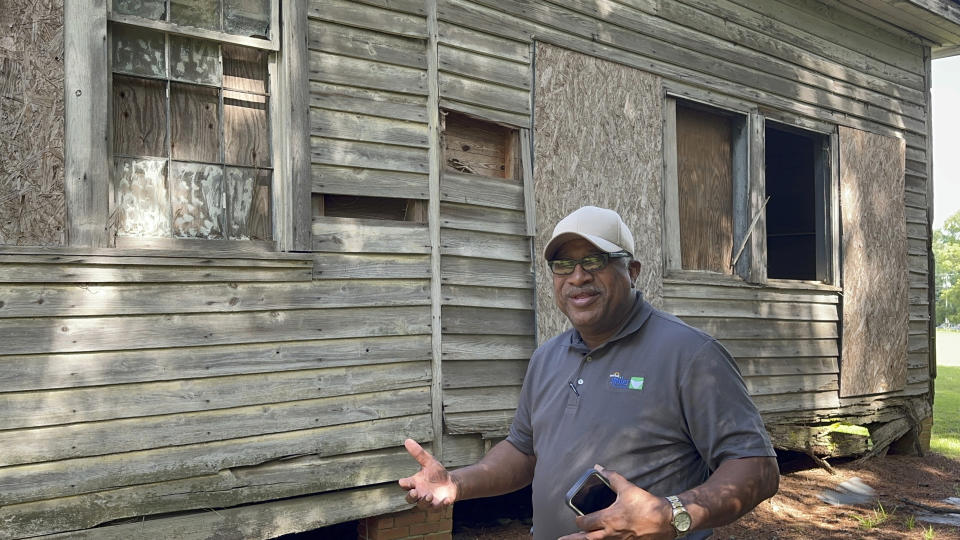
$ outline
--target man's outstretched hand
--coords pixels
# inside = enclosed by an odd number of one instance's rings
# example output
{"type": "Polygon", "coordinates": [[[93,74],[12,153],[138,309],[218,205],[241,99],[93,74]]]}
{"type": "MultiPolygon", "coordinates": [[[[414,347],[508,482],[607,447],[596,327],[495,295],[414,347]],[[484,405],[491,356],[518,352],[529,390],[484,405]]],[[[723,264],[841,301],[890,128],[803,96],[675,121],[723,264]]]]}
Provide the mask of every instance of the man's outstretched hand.
{"type": "Polygon", "coordinates": [[[614,538],[647,539],[671,539],[675,537],[675,533],[670,522],[672,514],[669,503],[663,498],[655,496],[635,485],[616,472],[603,469],[602,473],[619,496],[611,506],[593,513],[578,517],[575,522],[582,532],[565,536],[559,540],[590,540],[614,538]]]}
{"type": "Polygon", "coordinates": [[[409,454],[420,464],[421,470],[412,476],[398,480],[400,487],[407,490],[406,500],[410,503],[416,503],[418,507],[422,509],[439,508],[453,504],[458,494],[458,486],[452,477],[439,461],[412,439],[405,439],[404,445],[409,454]]]}

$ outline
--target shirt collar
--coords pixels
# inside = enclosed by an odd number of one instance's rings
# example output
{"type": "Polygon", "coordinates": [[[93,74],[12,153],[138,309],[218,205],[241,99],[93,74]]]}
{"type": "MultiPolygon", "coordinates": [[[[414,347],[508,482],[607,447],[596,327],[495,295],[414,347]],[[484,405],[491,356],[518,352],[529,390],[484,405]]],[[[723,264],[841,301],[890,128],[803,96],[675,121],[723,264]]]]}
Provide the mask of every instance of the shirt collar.
{"type": "MultiPolygon", "coordinates": [[[[653,309],[643,298],[642,292],[635,291],[634,303],[629,314],[625,319],[623,324],[614,335],[613,337],[593,350],[598,350],[609,344],[619,340],[634,333],[640,329],[652,313],[653,309]]],[[[569,346],[573,349],[584,352],[589,352],[591,351],[584,341],[578,331],[574,328],[571,333],[569,346]]]]}

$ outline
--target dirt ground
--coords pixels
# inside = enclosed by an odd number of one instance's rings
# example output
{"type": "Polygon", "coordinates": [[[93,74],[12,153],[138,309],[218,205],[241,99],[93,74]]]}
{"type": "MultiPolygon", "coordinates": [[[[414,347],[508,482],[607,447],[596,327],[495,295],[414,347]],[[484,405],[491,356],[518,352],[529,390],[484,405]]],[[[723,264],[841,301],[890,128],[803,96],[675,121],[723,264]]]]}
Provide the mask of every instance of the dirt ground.
{"type": "MultiPolygon", "coordinates": [[[[900,456],[895,455],[863,461],[835,462],[835,476],[815,466],[805,457],[781,463],[782,476],[779,493],[733,524],[716,530],[714,536],[717,540],[858,539],[960,539],[960,526],[932,525],[916,519],[926,511],[951,509],[943,500],[949,497],[960,497],[960,460],[952,460],[936,454],[929,454],[924,457],[900,456]],[[832,506],[820,500],[818,495],[856,477],[875,490],[875,497],[867,504],[832,506]]],[[[512,540],[529,539],[530,520],[512,519],[489,524],[455,528],[454,540],[512,540]]]]}

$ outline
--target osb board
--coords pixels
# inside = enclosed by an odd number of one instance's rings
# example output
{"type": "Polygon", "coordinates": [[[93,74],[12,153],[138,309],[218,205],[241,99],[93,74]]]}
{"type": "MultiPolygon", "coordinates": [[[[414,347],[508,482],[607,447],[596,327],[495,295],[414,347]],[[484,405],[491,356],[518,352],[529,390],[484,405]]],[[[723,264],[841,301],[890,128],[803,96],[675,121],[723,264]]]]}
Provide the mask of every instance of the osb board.
{"type": "Polygon", "coordinates": [[[909,324],[907,255],[904,198],[905,141],[840,126],[839,135],[843,270],[843,306],[840,396],[845,397],[902,390],[906,383],[907,349],[909,324]]]}
{"type": "Polygon", "coordinates": [[[63,176],[64,156],[63,116],[64,112],[63,63],[63,0],[0,0],[0,122],[0,245],[63,245],[65,212],[63,176]]]}
{"type": "Polygon", "coordinates": [[[733,244],[733,187],[731,142],[732,138],[730,120],[726,117],[691,108],[678,106],[676,112],[677,166],[679,200],[681,259],[683,269],[704,270],[727,274],[732,274],[731,264],[733,244]]]}
{"type": "Polygon", "coordinates": [[[542,259],[542,251],[556,223],[566,215],[585,204],[614,209],[620,213],[634,235],[636,257],[643,265],[637,285],[654,305],[660,306],[662,297],[662,260],[661,245],[662,225],[662,99],[660,78],[635,69],[538,42],[536,50],[534,146],[534,174],[537,222],[535,244],[536,256],[538,338],[541,343],[568,327],[568,321],[554,305],[552,278],[542,259]]]}

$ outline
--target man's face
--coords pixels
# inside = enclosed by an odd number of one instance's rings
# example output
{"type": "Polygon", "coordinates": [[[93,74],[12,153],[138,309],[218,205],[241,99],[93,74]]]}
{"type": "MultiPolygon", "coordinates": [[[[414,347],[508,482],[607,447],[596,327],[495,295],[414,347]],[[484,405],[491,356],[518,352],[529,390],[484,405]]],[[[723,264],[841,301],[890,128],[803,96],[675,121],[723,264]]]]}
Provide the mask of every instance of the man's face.
{"type": "MultiPolygon", "coordinates": [[[[608,339],[621,324],[633,305],[634,299],[630,286],[639,274],[640,264],[632,260],[628,268],[621,260],[611,259],[605,268],[593,273],[587,272],[579,264],[571,275],[553,275],[555,300],[560,310],[566,315],[573,325],[588,342],[593,338],[608,339]]],[[[562,245],[554,255],[553,259],[579,259],[602,251],[583,239],[574,239],[562,245]]]]}

